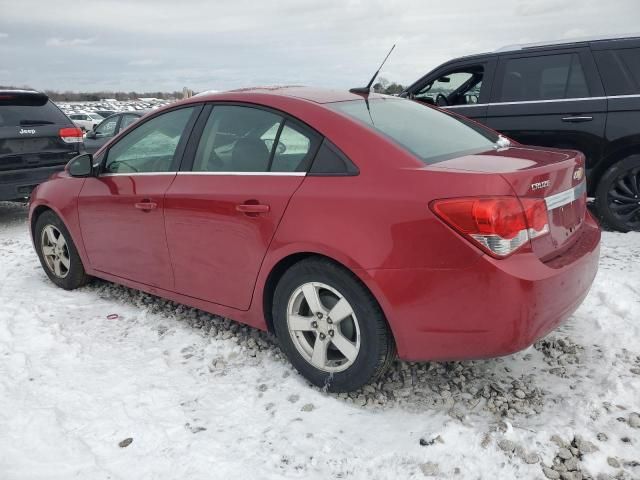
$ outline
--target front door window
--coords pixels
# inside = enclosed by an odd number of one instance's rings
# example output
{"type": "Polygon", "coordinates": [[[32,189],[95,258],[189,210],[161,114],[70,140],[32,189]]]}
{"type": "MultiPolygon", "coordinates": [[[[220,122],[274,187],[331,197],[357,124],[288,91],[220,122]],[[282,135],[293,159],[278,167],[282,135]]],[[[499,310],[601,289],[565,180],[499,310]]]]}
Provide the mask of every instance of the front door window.
{"type": "Polygon", "coordinates": [[[414,99],[422,102],[442,106],[463,105],[478,104],[484,71],[483,66],[477,66],[462,70],[455,71],[442,75],[434,81],[426,85],[414,95],[414,99]]]}
{"type": "Polygon", "coordinates": [[[189,107],[171,111],[160,115],[146,122],[129,133],[111,148],[109,150],[104,169],[105,173],[136,173],[165,172],[175,170],[175,154],[180,140],[193,111],[193,107],[189,107]]]}

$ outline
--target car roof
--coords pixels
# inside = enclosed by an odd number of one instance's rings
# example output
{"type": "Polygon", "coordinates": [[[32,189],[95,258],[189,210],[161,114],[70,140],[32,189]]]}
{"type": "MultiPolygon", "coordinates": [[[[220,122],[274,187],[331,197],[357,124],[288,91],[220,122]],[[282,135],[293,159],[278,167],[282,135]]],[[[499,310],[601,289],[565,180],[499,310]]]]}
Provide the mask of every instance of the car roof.
{"type": "MultiPolygon", "coordinates": [[[[268,86],[266,87],[259,87],[245,88],[216,93],[204,94],[191,98],[198,101],[232,100],[241,97],[248,99],[257,96],[264,96],[287,97],[305,100],[320,104],[356,100],[362,100],[363,96],[360,94],[354,94],[345,89],[331,89],[301,86],[268,86]]],[[[387,96],[375,93],[371,93],[368,98],[382,98],[387,96]]]]}

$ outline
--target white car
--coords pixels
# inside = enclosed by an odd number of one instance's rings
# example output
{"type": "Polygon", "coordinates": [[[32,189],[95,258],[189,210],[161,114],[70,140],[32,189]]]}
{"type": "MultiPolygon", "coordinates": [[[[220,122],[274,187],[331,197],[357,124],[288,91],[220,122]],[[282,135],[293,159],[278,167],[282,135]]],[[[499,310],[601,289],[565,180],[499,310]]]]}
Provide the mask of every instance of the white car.
{"type": "Polygon", "coordinates": [[[91,131],[105,118],[95,113],[73,113],[69,115],[69,117],[75,125],[85,131],[91,131]]]}

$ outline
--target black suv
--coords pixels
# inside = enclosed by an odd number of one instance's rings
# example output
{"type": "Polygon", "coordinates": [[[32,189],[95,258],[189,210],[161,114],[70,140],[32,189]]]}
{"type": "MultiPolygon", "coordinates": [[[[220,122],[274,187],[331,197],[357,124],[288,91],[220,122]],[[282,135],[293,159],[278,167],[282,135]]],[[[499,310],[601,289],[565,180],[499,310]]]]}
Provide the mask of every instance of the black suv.
{"type": "Polygon", "coordinates": [[[0,200],[18,200],[27,198],[35,186],[47,179],[51,174],[62,169],[70,159],[79,154],[83,144],[82,132],[71,121],[45,94],[30,90],[0,90],[0,200]]]}
{"type": "Polygon", "coordinates": [[[586,157],[589,196],[596,197],[596,209],[601,219],[611,227],[624,231],[640,230],[640,38],[604,39],[506,47],[495,52],[459,58],[443,64],[420,79],[399,95],[439,106],[481,122],[521,143],[580,150],[586,157]]]}

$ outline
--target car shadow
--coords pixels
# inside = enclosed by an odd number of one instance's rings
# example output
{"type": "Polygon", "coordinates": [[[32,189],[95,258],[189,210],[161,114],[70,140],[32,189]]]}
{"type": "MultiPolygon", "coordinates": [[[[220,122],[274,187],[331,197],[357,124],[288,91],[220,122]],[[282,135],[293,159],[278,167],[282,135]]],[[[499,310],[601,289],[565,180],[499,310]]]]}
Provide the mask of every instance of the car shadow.
{"type": "Polygon", "coordinates": [[[26,222],[28,215],[28,208],[26,203],[14,202],[0,202],[0,228],[26,222]]]}

